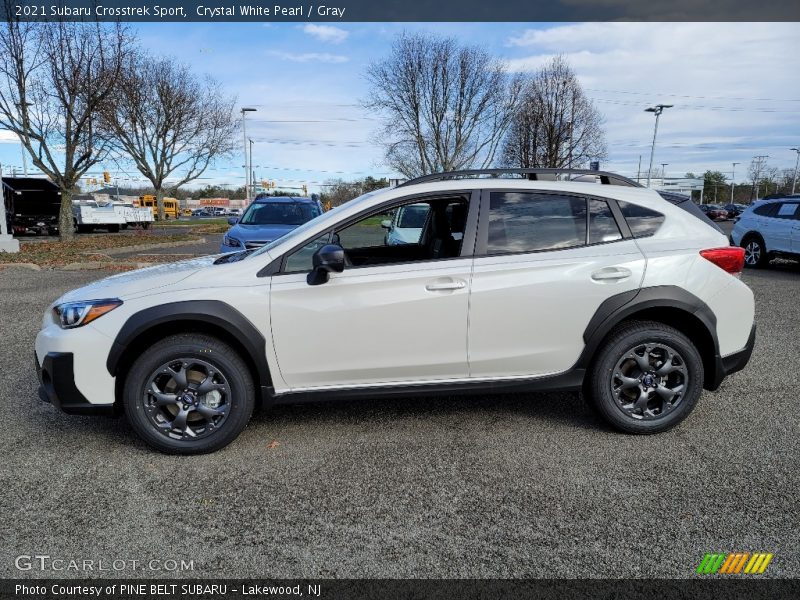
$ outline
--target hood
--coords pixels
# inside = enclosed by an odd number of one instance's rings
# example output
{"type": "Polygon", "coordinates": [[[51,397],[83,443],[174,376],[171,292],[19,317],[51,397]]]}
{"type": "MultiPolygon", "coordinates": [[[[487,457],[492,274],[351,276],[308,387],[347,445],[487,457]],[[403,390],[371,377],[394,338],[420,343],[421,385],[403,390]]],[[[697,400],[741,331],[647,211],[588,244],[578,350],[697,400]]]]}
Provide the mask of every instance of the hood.
{"type": "Polygon", "coordinates": [[[226,234],[242,241],[274,241],[298,227],[294,225],[250,225],[237,223],[226,234]]]}
{"type": "Polygon", "coordinates": [[[144,292],[174,284],[184,280],[201,269],[210,266],[220,255],[212,255],[178,262],[158,265],[123,273],[102,279],[80,288],[68,292],[58,299],[56,303],[108,298],[116,298],[125,299],[144,292]]]}

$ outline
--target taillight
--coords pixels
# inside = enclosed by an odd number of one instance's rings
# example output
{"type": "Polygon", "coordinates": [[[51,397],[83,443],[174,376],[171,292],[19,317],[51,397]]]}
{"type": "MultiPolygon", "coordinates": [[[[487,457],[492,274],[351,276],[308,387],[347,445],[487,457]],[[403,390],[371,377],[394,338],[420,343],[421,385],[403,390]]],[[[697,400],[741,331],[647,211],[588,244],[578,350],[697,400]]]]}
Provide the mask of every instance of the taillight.
{"type": "Polygon", "coordinates": [[[744,267],[744,260],[745,252],[743,248],[732,246],[727,247],[710,249],[700,251],[700,255],[727,272],[733,275],[737,275],[741,273],[744,267]]]}

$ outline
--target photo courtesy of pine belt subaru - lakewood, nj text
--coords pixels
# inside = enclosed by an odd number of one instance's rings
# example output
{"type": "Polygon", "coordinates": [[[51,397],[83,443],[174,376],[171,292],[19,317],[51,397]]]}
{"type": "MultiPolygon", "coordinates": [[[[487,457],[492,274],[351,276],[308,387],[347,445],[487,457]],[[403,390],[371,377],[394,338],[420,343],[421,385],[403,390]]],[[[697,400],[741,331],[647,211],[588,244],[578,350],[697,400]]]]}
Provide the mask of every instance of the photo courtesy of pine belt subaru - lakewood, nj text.
{"type": "Polygon", "coordinates": [[[257,406],[327,399],[445,393],[564,390],[580,391],[612,426],[629,433],[655,433],[676,425],[692,411],[703,389],[716,390],[725,376],[745,367],[755,340],[753,293],[739,278],[745,255],[685,196],[656,192],[615,174],[574,170],[494,169],[429,175],[352,200],[309,221],[261,247],[118,274],[63,295],[45,314],[35,347],[41,397],[71,414],[125,413],[139,436],[163,452],[190,454],[218,450],[237,438],[257,406]]]}

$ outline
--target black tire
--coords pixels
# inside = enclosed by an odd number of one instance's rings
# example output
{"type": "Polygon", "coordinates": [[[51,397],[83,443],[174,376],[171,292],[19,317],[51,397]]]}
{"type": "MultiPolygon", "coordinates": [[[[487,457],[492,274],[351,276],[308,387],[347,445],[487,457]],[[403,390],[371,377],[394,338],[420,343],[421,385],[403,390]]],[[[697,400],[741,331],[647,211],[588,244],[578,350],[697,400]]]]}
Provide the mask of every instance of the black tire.
{"type": "Polygon", "coordinates": [[[696,404],[702,392],[704,373],[702,360],[694,344],[684,335],[674,328],[655,321],[632,321],[620,325],[609,334],[592,367],[586,389],[590,401],[599,415],[615,428],[627,433],[646,434],[661,432],[672,428],[688,416],[696,404]],[[670,350],[674,353],[669,361],[669,366],[658,360],[668,357],[670,350]],[[647,370],[641,370],[641,361],[649,363],[647,370]],[[656,375],[660,371],[667,374],[656,375]]]}
{"type": "Polygon", "coordinates": [[[118,225],[108,225],[107,229],[109,233],[118,233],[120,230],[120,225],[116,224],[118,225]]]}
{"type": "Polygon", "coordinates": [[[760,235],[751,234],[742,239],[741,247],[745,249],[745,266],[755,268],[763,268],[768,266],[770,259],[765,245],[763,239],[760,235]]]}
{"type": "Polygon", "coordinates": [[[78,233],[89,233],[93,232],[93,226],[87,225],[77,225],[77,229],[78,233]]]}
{"type": "Polygon", "coordinates": [[[142,228],[146,230],[149,229],[150,225],[150,222],[143,222],[141,226],[142,226],[142,228]]]}
{"type": "Polygon", "coordinates": [[[145,351],[133,364],[126,379],[123,399],[126,416],[137,434],[150,446],[164,453],[188,455],[214,452],[231,443],[247,425],[255,407],[255,389],[248,367],[234,349],[216,338],[201,334],[178,334],[163,339],[145,351]],[[193,394],[204,383],[209,371],[203,365],[212,367],[216,374],[211,376],[212,386],[225,387],[219,393],[216,407],[205,406],[202,400],[209,394],[193,394]],[[180,392],[178,376],[182,370],[190,392],[189,396],[180,392]],[[161,399],[169,401],[161,406],[153,392],[145,392],[153,384],[161,399]],[[221,412],[224,407],[224,414],[207,418],[202,411],[221,412]],[[174,424],[179,421],[181,413],[185,415],[183,421],[183,434],[174,424]],[[167,371],[164,365],[179,366],[178,370],[167,371]]]}

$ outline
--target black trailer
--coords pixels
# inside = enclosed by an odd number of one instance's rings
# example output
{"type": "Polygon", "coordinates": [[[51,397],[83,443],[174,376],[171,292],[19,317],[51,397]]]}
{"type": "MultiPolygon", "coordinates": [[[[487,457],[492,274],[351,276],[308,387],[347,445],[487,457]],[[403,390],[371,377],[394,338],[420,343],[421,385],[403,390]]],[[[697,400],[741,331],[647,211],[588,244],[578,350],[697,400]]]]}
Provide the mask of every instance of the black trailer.
{"type": "Polygon", "coordinates": [[[9,229],[9,233],[16,235],[29,234],[45,234],[58,235],[59,215],[61,200],[61,195],[58,187],[49,180],[42,178],[18,177],[2,177],[2,189],[9,229]]]}

